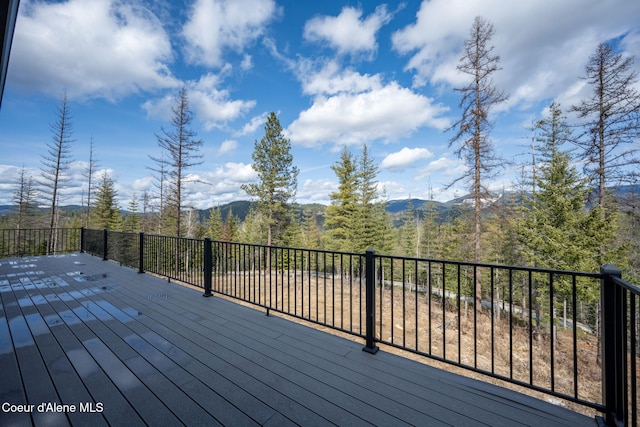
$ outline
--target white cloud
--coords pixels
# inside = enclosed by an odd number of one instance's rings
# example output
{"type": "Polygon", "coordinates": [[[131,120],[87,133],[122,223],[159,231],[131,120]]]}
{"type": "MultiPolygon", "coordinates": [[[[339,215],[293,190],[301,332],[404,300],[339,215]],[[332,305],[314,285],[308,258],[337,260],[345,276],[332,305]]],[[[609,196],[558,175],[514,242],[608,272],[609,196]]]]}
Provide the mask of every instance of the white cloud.
{"type": "MultiPolygon", "coordinates": [[[[502,70],[495,74],[495,85],[511,94],[510,100],[501,108],[530,106],[534,102],[563,94],[567,88],[574,89],[573,84],[583,72],[588,56],[594,51],[598,43],[619,36],[632,37],[631,30],[636,27],[640,13],[640,3],[623,0],[613,0],[609,2],[570,0],[559,2],[552,0],[544,0],[533,2],[506,2],[502,0],[424,0],[417,14],[415,22],[394,33],[392,39],[394,47],[400,54],[410,55],[405,69],[415,72],[414,83],[418,86],[428,82],[434,85],[443,84],[455,86],[460,85],[465,77],[455,70],[461,54],[463,41],[468,37],[470,27],[475,16],[482,16],[494,24],[495,35],[491,42],[495,47],[494,53],[500,55],[502,70]]],[[[625,46],[625,37],[620,45],[625,46]]]]}
{"type": "Polygon", "coordinates": [[[391,20],[392,15],[387,12],[386,5],[379,5],[373,13],[362,20],[362,10],[351,7],[344,7],[338,16],[317,16],[306,22],[304,30],[304,38],[309,41],[322,42],[327,42],[341,54],[372,53],[377,49],[376,34],[380,28],[391,20]]]}
{"type": "Polygon", "coordinates": [[[324,143],[343,145],[358,144],[378,140],[391,141],[411,134],[420,127],[427,126],[443,129],[448,126],[448,120],[437,117],[445,111],[444,107],[433,104],[431,99],[413,92],[395,82],[384,86],[372,85],[371,89],[360,92],[341,92],[333,96],[318,95],[309,109],[302,111],[297,119],[288,127],[286,132],[292,143],[307,146],[313,146],[324,143]]]}
{"type": "Polygon", "coordinates": [[[298,64],[297,74],[302,83],[303,93],[310,95],[333,95],[341,93],[357,93],[373,89],[380,89],[382,84],[380,75],[375,75],[361,74],[351,69],[341,69],[340,65],[334,61],[328,61],[317,71],[313,68],[318,65],[308,60],[301,60],[298,64]]]}
{"type": "Polygon", "coordinates": [[[217,155],[220,156],[225,154],[232,153],[238,146],[238,142],[234,140],[226,140],[221,143],[219,150],[218,148],[217,155]]]}
{"type": "Polygon", "coordinates": [[[228,90],[219,88],[219,78],[212,74],[208,74],[201,77],[198,82],[191,82],[186,86],[188,87],[189,99],[197,116],[204,124],[205,129],[220,128],[226,123],[234,120],[242,116],[257,103],[253,100],[232,100],[228,90]]]}
{"type": "Polygon", "coordinates": [[[170,40],[156,16],[138,2],[134,4],[111,0],[70,0],[63,3],[23,2],[15,31],[11,56],[11,78],[14,83],[26,89],[40,91],[58,96],[65,90],[69,97],[96,97],[114,100],[135,92],[174,87],[179,85],[167,66],[173,59],[170,40]]]}
{"type": "Polygon", "coordinates": [[[392,171],[398,171],[416,166],[416,163],[422,160],[432,157],[434,155],[427,148],[410,148],[404,147],[398,152],[387,155],[382,161],[380,165],[381,168],[388,169],[392,171]]]}
{"type": "Polygon", "coordinates": [[[296,201],[300,203],[314,203],[329,204],[330,202],[329,194],[336,191],[338,188],[337,182],[322,178],[320,179],[305,179],[301,186],[299,185],[296,195],[296,201]]]}
{"type": "MultiPolygon", "coordinates": [[[[257,179],[257,175],[250,164],[228,162],[223,165],[217,167],[213,170],[199,171],[194,171],[185,176],[186,201],[185,205],[192,206],[199,209],[209,208],[216,205],[238,200],[247,199],[248,197],[241,188],[241,184],[252,182],[257,179]]],[[[135,181],[134,189],[138,195],[138,200],[144,191],[155,193],[154,180],[151,176],[146,176],[135,181]]],[[[119,195],[121,200],[128,200],[131,196],[131,192],[125,188],[119,195]]]]}
{"type": "MultiPolygon", "coordinates": [[[[463,175],[468,169],[463,160],[459,159],[452,159],[445,156],[442,156],[428,164],[425,168],[421,169],[419,173],[416,177],[416,180],[421,180],[428,179],[432,176],[436,176],[455,177],[463,175]]],[[[433,183],[436,184],[448,184],[445,182],[440,183],[433,183]]]]}
{"type": "Polygon", "coordinates": [[[243,53],[244,49],[264,33],[266,25],[277,15],[278,11],[274,0],[197,0],[191,9],[187,23],[183,27],[182,35],[188,43],[185,48],[188,61],[195,64],[199,64],[211,67],[219,67],[224,64],[223,55],[226,50],[243,53]]]}
{"type": "Polygon", "coordinates": [[[248,54],[245,54],[241,62],[240,67],[243,71],[247,71],[253,68],[253,63],[252,56],[248,54]]]}
{"type": "Polygon", "coordinates": [[[253,133],[260,127],[265,125],[269,113],[266,112],[252,118],[249,122],[244,125],[242,129],[234,134],[236,136],[243,136],[248,135],[253,133]]]}
{"type": "MultiPolygon", "coordinates": [[[[202,123],[206,131],[215,128],[222,128],[229,122],[241,117],[249,110],[255,106],[255,100],[231,100],[229,90],[221,88],[220,76],[209,73],[204,75],[197,81],[190,81],[186,83],[187,94],[191,110],[202,123]]],[[[167,120],[171,118],[171,108],[175,103],[175,94],[169,94],[162,98],[146,101],[142,106],[149,116],[167,120]]]]}

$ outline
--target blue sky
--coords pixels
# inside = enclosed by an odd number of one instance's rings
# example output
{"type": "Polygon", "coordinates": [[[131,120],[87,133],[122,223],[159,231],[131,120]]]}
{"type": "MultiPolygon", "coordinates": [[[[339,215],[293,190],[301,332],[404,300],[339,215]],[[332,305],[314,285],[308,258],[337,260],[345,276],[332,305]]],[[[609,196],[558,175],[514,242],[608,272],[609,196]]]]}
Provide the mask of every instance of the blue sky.
{"type": "Polygon", "coordinates": [[[512,161],[489,185],[496,190],[512,187],[526,160],[531,133],[528,129],[554,99],[565,110],[588,95],[588,88],[580,78],[589,56],[601,41],[615,40],[617,51],[636,56],[636,69],[640,71],[640,2],[624,0],[439,0],[398,2],[263,0],[131,0],[72,0],[60,2],[22,0],[20,7],[0,119],[0,205],[10,202],[21,166],[37,179],[59,99],[66,91],[73,116],[74,138],[70,186],[65,191],[62,204],[79,203],[86,187],[81,177],[89,158],[89,144],[93,139],[96,159],[115,181],[123,208],[131,197],[152,189],[149,156],[161,154],[155,136],[169,122],[171,101],[181,87],[186,87],[194,117],[193,129],[203,141],[203,164],[189,169],[188,205],[203,208],[249,198],[239,187],[256,179],[250,163],[255,139],[261,139],[267,114],[275,111],[293,147],[294,164],[299,167],[297,202],[327,203],[338,182],[330,168],[345,145],[356,155],[366,143],[379,167],[379,184],[388,199],[428,198],[431,190],[435,199],[444,201],[467,193],[462,186],[443,188],[466,170],[448,143],[453,133],[442,132],[459,118],[459,96],[453,89],[466,81],[455,69],[474,17],[480,15],[495,24],[494,44],[502,69],[494,75],[495,85],[510,95],[508,101],[494,110],[495,127],[491,137],[498,153],[512,161]]]}

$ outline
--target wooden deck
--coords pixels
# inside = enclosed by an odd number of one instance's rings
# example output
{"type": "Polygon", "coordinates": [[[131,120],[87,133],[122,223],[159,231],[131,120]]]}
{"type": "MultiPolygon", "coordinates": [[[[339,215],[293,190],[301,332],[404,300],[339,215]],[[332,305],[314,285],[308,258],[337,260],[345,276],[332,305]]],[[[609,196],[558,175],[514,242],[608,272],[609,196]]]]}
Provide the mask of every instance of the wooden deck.
{"type": "Polygon", "coordinates": [[[586,426],[597,424],[593,419],[518,393],[437,369],[380,350],[375,356],[362,351],[363,344],[342,338],[219,298],[203,298],[200,292],[83,254],[60,256],[0,260],[0,379],[0,425],[149,425],[158,426],[181,425],[304,425],[397,425],[586,426]]]}

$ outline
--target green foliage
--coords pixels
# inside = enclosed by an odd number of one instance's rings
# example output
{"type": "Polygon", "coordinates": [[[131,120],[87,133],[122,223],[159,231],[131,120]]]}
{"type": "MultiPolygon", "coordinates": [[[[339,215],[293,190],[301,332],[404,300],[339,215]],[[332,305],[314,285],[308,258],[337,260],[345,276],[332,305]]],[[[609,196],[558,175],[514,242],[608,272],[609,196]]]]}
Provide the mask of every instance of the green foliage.
{"type": "Polygon", "coordinates": [[[369,248],[373,248],[380,252],[389,253],[393,247],[393,241],[391,220],[385,209],[385,204],[379,197],[376,178],[378,173],[378,168],[369,154],[368,148],[364,144],[362,155],[356,159],[345,146],[338,162],[331,166],[337,176],[339,183],[338,191],[330,194],[331,205],[327,207],[324,226],[326,230],[324,241],[325,247],[331,250],[353,252],[363,252],[369,248]]]}
{"type": "Polygon", "coordinates": [[[92,211],[92,217],[91,226],[97,228],[105,228],[113,230],[119,229],[120,216],[117,198],[117,193],[112,179],[107,172],[103,172],[100,183],[98,185],[94,205],[92,211]]]}
{"type": "Polygon", "coordinates": [[[139,232],[141,229],[141,224],[138,205],[138,201],[136,195],[134,194],[128,205],[127,213],[124,218],[123,225],[123,231],[128,232],[139,232]]]}
{"type": "Polygon", "coordinates": [[[210,209],[210,214],[209,219],[207,225],[206,236],[213,240],[222,240],[222,232],[223,224],[222,219],[221,212],[219,207],[215,207],[210,209]]]}
{"type": "Polygon", "coordinates": [[[324,237],[325,247],[330,250],[351,251],[355,250],[354,242],[354,225],[356,220],[357,198],[357,188],[358,182],[356,161],[351,153],[345,147],[342,152],[340,159],[330,167],[335,173],[339,183],[338,191],[330,194],[331,203],[326,209],[324,226],[326,230],[324,237]]]}
{"type": "Polygon", "coordinates": [[[284,137],[282,128],[276,114],[272,112],[268,117],[265,127],[265,135],[260,141],[256,141],[252,155],[253,163],[252,167],[258,175],[258,183],[242,184],[242,188],[248,195],[258,198],[258,208],[265,222],[267,229],[267,245],[277,241],[280,234],[285,228],[290,217],[288,213],[291,201],[296,196],[298,168],[293,165],[293,157],[290,152],[292,143],[284,137]]]}
{"type": "Polygon", "coordinates": [[[398,238],[396,251],[399,255],[411,257],[417,256],[417,229],[416,216],[413,205],[410,198],[407,205],[407,210],[405,211],[402,225],[399,229],[397,234],[398,238]]]}
{"type": "Polygon", "coordinates": [[[316,213],[309,209],[305,209],[303,221],[301,225],[302,235],[301,247],[312,249],[323,249],[322,244],[322,234],[317,221],[317,213],[316,213]]]}
{"type": "MultiPolygon", "coordinates": [[[[552,154],[550,163],[543,167],[541,175],[536,179],[540,190],[531,201],[532,207],[514,225],[522,246],[522,254],[529,263],[536,267],[580,271],[597,271],[600,265],[611,258],[617,258],[614,253],[598,253],[603,242],[611,241],[615,230],[614,218],[610,217],[604,218],[599,207],[591,210],[586,209],[588,188],[586,180],[580,176],[576,169],[570,165],[570,157],[565,153],[557,151],[552,154]]],[[[598,298],[597,289],[578,289],[581,300],[592,301],[598,298]]],[[[568,293],[570,288],[569,283],[558,283],[558,293],[568,293]]]]}

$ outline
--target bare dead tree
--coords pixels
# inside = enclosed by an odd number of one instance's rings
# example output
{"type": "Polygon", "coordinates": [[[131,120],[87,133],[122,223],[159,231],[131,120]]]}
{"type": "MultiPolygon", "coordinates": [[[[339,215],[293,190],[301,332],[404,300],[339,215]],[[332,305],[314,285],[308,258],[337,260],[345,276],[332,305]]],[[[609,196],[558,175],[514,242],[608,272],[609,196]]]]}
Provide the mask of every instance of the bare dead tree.
{"type": "Polygon", "coordinates": [[[183,203],[184,180],[186,171],[189,167],[201,164],[199,150],[203,143],[201,139],[194,139],[197,135],[190,127],[192,120],[192,114],[189,105],[186,89],[183,87],[176,98],[175,103],[172,109],[171,129],[161,128],[161,134],[155,134],[159,145],[169,157],[165,159],[151,158],[158,163],[164,163],[168,168],[168,176],[171,187],[168,193],[168,210],[175,224],[175,236],[181,236],[182,232],[181,216],[183,203]]]}
{"type": "Polygon", "coordinates": [[[89,160],[88,164],[83,173],[83,177],[87,179],[88,186],[87,191],[87,195],[85,212],[84,225],[86,228],[89,224],[89,220],[91,212],[91,199],[93,192],[93,176],[98,168],[99,168],[99,164],[95,158],[94,147],[94,142],[92,137],[90,141],[89,160]]]}
{"type": "Polygon", "coordinates": [[[68,172],[71,160],[71,144],[75,141],[72,139],[73,133],[72,118],[68,100],[66,92],[60,101],[56,111],[56,121],[50,126],[52,133],[52,140],[47,146],[47,153],[41,157],[41,180],[39,183],[42,188],[41,192],[50,207],[49,237],[48,241],[47,254],[53,253],[55,249],[54,234],[54,229],[57,225],[56,221],[59,216],[59,207],[60,193],[64,186],[70,179],[68,172]]]}
{"type": "MultiPolygon", "coordinates": [[[[493,53],[494,47],[489,44],[495,32],[493,25],[483,17],[476,17],[472,25],[469,37],[464,43],[464,52],[457,67],[458,71],[472,77],[467,85],[454,89],[463,95],[459,105],[462,111],[462,117],[449,129],[456,132],[449,144],[459,144],[456,153],[460,159],[464,159],[469,168],[467,172],[449,185],[462,181],[469,184],[474,200],[474,261],[481,262],[481,215],[482,201],[489,195],[484,183],[503,162],[496,154],[490,138],[490,133],[494,125],[490,117],[491,108],[507,99],[507,95],[495,87],[492,77],[495,72],[500,70],[499,63],[500,57],[493,53]]],[[[481,308],[481,292],[480,279],[477,278],[475,297],[477,310],[481,308]]]]}
{"type": "Polygon", "coordinates": [[[590,56],[585,68],[585,75],[583,79],[591,86],[591,95],[570,110],[576,112],[580,120],[583,131],[576,142],[579,149],[578,157],[585,162],[585,170],[593,178],[598,190],[598,206],[605,207],[607,186],[627,181],[626,177],[634,170],[629,167],[638,164],[638,139],[640,135],[640,94],[634,87],[638,79],[638,73],[633,70],[634,57],[615,53],[609,43],[600,43],[594,53],[590,56]]]}

